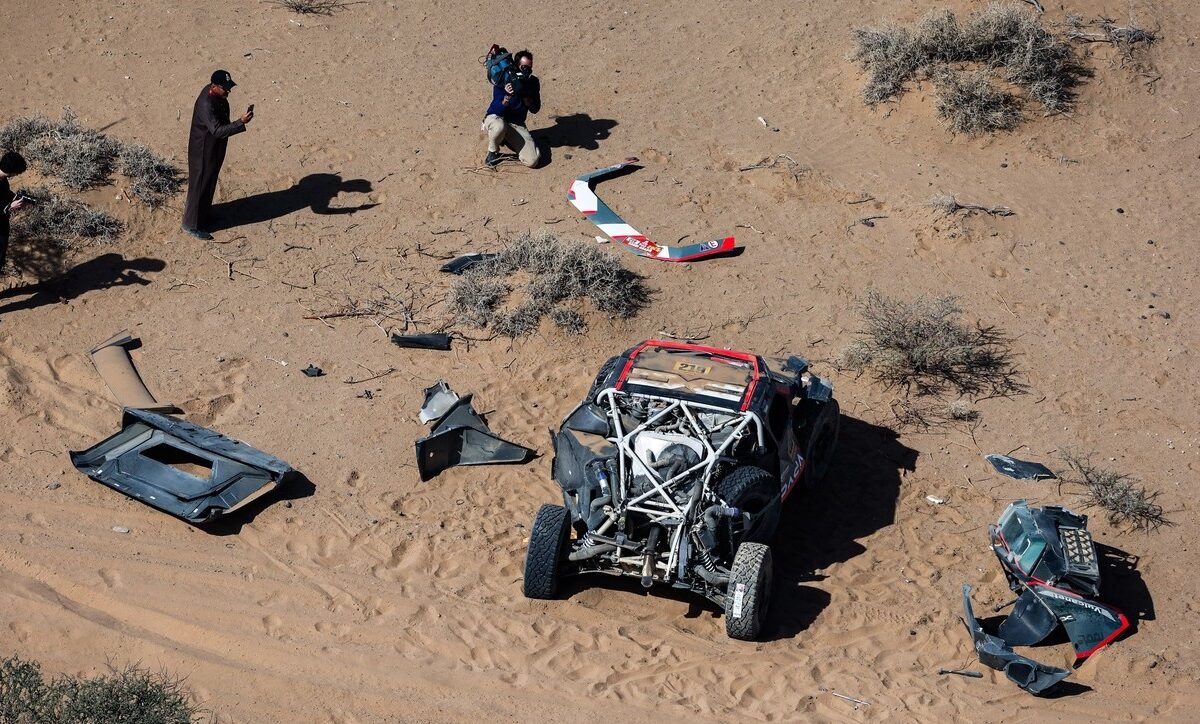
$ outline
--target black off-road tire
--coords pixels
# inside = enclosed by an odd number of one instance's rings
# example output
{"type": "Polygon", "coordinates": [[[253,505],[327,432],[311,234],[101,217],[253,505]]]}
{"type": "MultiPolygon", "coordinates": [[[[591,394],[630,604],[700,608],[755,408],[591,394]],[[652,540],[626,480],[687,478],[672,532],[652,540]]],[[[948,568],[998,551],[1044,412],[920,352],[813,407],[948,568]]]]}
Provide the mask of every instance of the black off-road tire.
{"type": "Polygon", "coordinates": [[[619,358],[617,355],[608,359],[600,368],[589,390],[586,398],[588,402],[595,402],[595,395],[600,391],[601,386],[615,368],[619,358]]]}
{"type": "Polygon", "coordinates": [[[735,640],[751,641],[758,640],[765,624],[770,602],[773,573],[772,553],[770,547],[764,544],[747,542],[740,545],[731,568],[725,604],[725,622],[727,635],[735,640]]]}
{"type": "Polygon", "coordinates": [[[807,490],[813,490],[828,474],[836,447],[840,430],[840,406],[834,398],[824,403],[820,403],[816,421],[807,441],[806,462],[802,483],[807,490]]]}
{"type": "Polygon", "coordinates": [[[536,514],[530,534],[523,577],[523,592],[526,597],[537,599],[553,599],[557,593],[558,583],[569,540],[570,515],[564,506],[549,504],[543,504],[536,514]]]}
{"type": "Polygon", "coordinates": [[[781,484],[777,478],[763,469],[751,466],[743,466],[735,469],[718,482],[717,493],[726,504],[756,516],[756,523],[746,535],[738,540],[731,541],[735,554],[738,544],[745,542],[767,543],[771,538],[778,524],[779,515],[781,484]]]}

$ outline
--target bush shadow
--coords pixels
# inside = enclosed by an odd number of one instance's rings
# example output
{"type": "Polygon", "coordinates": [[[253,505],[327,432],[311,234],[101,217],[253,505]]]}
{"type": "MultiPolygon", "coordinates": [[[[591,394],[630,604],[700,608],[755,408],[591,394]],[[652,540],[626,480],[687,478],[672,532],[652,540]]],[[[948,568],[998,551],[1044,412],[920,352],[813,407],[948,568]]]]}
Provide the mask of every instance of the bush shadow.
{"type": "MultiPolygon", "coordinates": [[[[0,291],[0,299],[24,295],[29,295],[24,299],[7,303],[0,307],[0,314],[32,309],[45,305],[70,301],[88,292],[123,286],[137,285],[144,286],[152,283],[138,272],[159,272],[166,268],[166,261],[145,257],[129,259],[118,253],[106,253],[77,265],[60,276],[33,283],[19,285],[0,291]]],[[[45,254],[39,257],[45,264],[42,268],[44,273],[54,267],[55,262],[51,255],[45,254]]]]}
{"type": "Polygon", "coordinates": [[[331,207],[330,203],[341,193],[370,193],[373,189],[371,182],[365,179],[344,180],[339,174],[319,173],[305,176],[290,188],[251,195],[214,205],[211,214],[212,220],[206,224],[206,230],[215,231],[269,221],[307,208],[317,215],[346,215],[376,207],[377,203],[367,203],[346,207],[331,207]]]}

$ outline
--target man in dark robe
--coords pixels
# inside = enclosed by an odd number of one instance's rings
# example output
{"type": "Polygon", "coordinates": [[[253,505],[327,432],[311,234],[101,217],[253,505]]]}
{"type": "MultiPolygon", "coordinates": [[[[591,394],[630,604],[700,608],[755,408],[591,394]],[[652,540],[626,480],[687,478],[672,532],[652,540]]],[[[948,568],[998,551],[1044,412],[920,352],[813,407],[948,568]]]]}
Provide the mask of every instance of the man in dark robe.
{"type": "Polygon", "coordinates": [[[210,83],[201,92],[195,103],[189,135],[188,154],[189,185],[182,226],[183,231],[201,240],[211,240],[213,236],[203,229],[208,222],[218,178],[225,156],[229,137],[246,130],[246,124],[254,118],[252,106],[238,120],[231,122],[227,96],[235,85],[228,71],[218,70],[212,74],[210,83]]]}
{"type": "Polygon", "coordinates": [[[0,156],[0,213],[0,273],[2,273],[5,263],[10,231],[10,215],[21,208],[25,202],[24,197],[18,197],[12,191],[8,182],[9,178],[19,175],[26,170],[26,160],[18,153],[9,151],[0,156]]]}

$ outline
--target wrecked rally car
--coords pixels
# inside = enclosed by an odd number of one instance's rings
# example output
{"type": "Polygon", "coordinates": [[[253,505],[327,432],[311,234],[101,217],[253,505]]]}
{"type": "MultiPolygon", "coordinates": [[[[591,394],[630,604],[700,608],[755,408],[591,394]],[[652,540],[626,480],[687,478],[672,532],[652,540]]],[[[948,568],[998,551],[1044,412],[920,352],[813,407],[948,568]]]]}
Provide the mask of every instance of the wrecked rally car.
{"type": "Polygon", "coordinates": [[[538,511],[530,535],[524,574],[523,592],[530,598],[553,598],[562,576],[592,572],[638,577],[647,589],[659,582],[698,593],[724,608],[728,636],[751,641],[760,635],[769,605],[772,575],[771,540],[779,519],[781,504],[796,488],[814,486],[826,473],[839,431],[839,409],[829,382],[808,372],[808,363],[796,356],[770,363],[759,355],[695,345],[651,340],[608,360],[601,368],[585,400],[568,415],[554,437],[553,477],[563,490],[563,505],[544,504],[538,511]]]}
{"type": "Polygon", "coordinates": [[[1012,613],[1001,624],[997,633],[1008,646],[1032,645],[1042,641],[1061,624],[1073,645],[1078,663],[1117,638],[1130,626],[1124,613],[1096,600],[1100,593],[1100,569],[1096,549],[1087,527],[1087,517],[1058,506],[1031,509],[1023,499],[1008,505],[997,524],[989,526],[990,542],[1014,593],[1019,594],[1012,613]]]}

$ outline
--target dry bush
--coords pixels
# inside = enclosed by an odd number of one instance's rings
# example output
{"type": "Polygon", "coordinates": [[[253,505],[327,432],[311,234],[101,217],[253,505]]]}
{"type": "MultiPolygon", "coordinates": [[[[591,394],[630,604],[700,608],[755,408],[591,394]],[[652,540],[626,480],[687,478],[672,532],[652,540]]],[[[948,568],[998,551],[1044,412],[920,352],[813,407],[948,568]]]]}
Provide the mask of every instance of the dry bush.
{"type": "Polygon", "coordinates": [[[101,133],[79,125],[72,109],[66,108],[61,120],[54,122],[38,117],[13,121],[19,126],[9,135],[16,144],[11,149],[20,153],[41,173],[59,178],[63,184],[74,190],[82,190],[105,184],[112,175],[120,150],[120,144],[101,133]]]}
{"type": "Polygon", "coordinates": [[[841,364],[860,373],[870,372],[879,382],[923,394],[940,394],[947,391],[969,396],[1007,396],[1023,392],[1020,374],[1014,363],[1009,339],[995,327],[969,326],[961,322],[962,308],[955,297],[919,298],[909,301],[888,298],[876,290],[869,290],[859,305],[866,327],[860,338],[842,353],[841,364]]]}
{"type": "Polygon", "coordinates": [[[1060,454],[1069,469],[1058,477],[1065,483],[1082,486],[1085,505],[1106,510],[1109,522],[1114,525],[1128,525],[1147,532],[1172,523],[1165,518],[1163,508],[1155,502],[1160,493],[1149,491],[1134,478],[1126,474],[1097,467],[1092,462],[1092,456],[1069,450],[1060,454]]]}
{"type": "Polygon", "coordinates": [[[976,211],[987,213],[988,215],[1005,217],[1015,215],[1011,208],[1002,206],[989,206],[978,204],[961,202],[953,195],[938,194],[932,197],[927,204],[930,208],[940,211],[947,217],[961,211],[966,211],[968,215],[976,211]]]}
{"type": "Polygon", "coordinates": [[[1021,101],[1011,94],[998,89],[992,84],[986,71],[963,73],[945,67],[939,71],[936,77],[937,113],[953,132],[974,135],[1010,130],[1018,126],[1022,120],[1021,101]]]}
{"type": "Polygon", "coordinates": [[[931,401],[927,398],[915,399],[908,397],[891,401],[891,412],[898,427],[911,428],[922,431],[949,426],[966,426],[970,429],[981,420],[980,413],[971,406],[969,401],[960,399],[949,401],[931,401]]]}
{"type": "Polygon", "coordinates": [[[582,335],[586,330],[586,323],[582,315],[575,310],[564,307],[556,307],[550,310],[549,315],[552,321],[561,329],[565,332],[572,335],[582,335]]]}
{"type": "Polygon", "coordinates": [[[104,722],[118,724],[189,724],[200,721],[201,710],[196,706],[180,680],[166,674],[157,674],[136,667],[114,670],[107,675],[90,678],[63,675],[47,681],[37,663],[12,657],[0,661],[0,722],[43,724],[104,722]]]}
{"type": "Polygon", "coordinates": [[[932,79],[938,88],[939,114],[956,130],[973,133],[1012,129],[1021,121],[1020,98],[992,84],[992,75],[1023,88],[1029,97],[1050,111],[1068,110],[1075,97],[1075,89],[1089,72],[1077,62],[1070,46],[1049,32],[1037,17],[1017,6],[994,3],[962,23],[948,10],[932,11],[911,29],[894,26],[854,30],[856,46],[850,56],[870,74],[862,96],[871,106],[903,94],[906,81],[932,79]],[[976,74],[963,74],[962,68],[967,65],[982,66],[976,74]]]}
{"type": "Polygon", "coordinates": [[[336,0],[271,0],[272,4],[278,5],[298,14],[307,15],[332,16],[336,12],[347,8],[349,3],[336,0]]]}
{"type": "Polygon", "coordinates": [[[132,194],[152,208],[160,207],[167,199],[180,191],[184,180],[180,169],[156,154],[151,148],[140,144],[124,144],[120,152],[121,173],[130,180],[132,194]]]}
{"type": "Polygon", "coordinates": [[[68,188],[79,191],[108,183],[119,164],[120,172],[130,179],[132,194],[151,207],[159,206],[181,189],[183,182],[181,171],[144,145],[123,143],[95,130],[80,126],[73,111],[67,107],[61,120],[55,121],[39,116],[13,119],[0,128],[0,151],[15,151],[21,153],[33,167],[45,175],[56,177],[68,188]]]}
{"type": "Polygon", "coordinates": [[[494,258],[473,265],[457,279],[451,290],[450,306],[460,320],[474,327],[489,327],[498,334],[511,337],[525,336],[536,330],[543,315],[550,314],[555,323],[573,333],[582,332],[583,316],[558,306],[564,301],[587,298],[601,311],[618,318],[631,318],[650,302],[651,294],[642,277],[624,267],[616,256],[594,246],[561,240],[553,234],[524,234],[514,240],[494,258]],[[508,310],[500,309],[514,292],[523,298],[521,303],[508,310]],[[526,281],[519,285],[509,278],[515,275],[525,276],[526,281]]]}
{"type": "Polygon", "coordinates": [[[12,232],[14,239],[30,246],[40,244],[51,243],[66,247],[81,241],[111,242],[117,238],[123,230],[123,224],[117,219],[82,202],[56,194],[43,187],[32,187],[19,191],[34,200],[28,203],[13,217],[12,232]]]}

